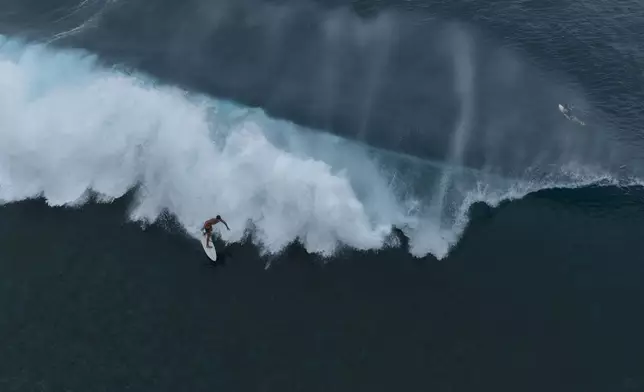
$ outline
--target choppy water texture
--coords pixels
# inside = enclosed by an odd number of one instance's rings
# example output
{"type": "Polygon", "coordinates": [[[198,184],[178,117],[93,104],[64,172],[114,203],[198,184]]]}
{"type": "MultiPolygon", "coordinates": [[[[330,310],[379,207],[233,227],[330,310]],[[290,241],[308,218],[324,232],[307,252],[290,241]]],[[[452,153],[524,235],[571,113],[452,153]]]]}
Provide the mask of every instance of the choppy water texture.
{"type": "Polygon", "coordinates": [[[634,1],[529,2],[383,2],[207,1],[157,2],[102,0],[44,2],[9,0],[0,5],[0,255],[4,317],[0,325],[10,337],[2,390],[337,390],[644,390],[641,306],[644,250],[638,235],[644,228],[643,179],[644,59],[644,6],[634,1]],[[217,240],[228,268],[210,269],[195,238],[205,217],[222,214],[232,227],[217,240]],[[570,103],[585,126],[568,121],[557,109],[559,103],[570,103]]]}

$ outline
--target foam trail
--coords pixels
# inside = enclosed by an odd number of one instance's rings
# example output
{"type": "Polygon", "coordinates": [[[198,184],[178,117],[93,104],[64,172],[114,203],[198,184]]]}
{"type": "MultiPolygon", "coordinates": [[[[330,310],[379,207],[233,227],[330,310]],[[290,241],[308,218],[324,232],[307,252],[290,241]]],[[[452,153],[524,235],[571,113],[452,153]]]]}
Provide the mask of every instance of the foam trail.
{"type": "MultiPolygon", "coordinates": [[[[143,222],[153,222],[167,212],[173,214],[190,235],[196,236],[204,219],[219,214],[227,218],[232,231],[222,231],[222,239],[231,242],[243,240],[247,227],[253,227],[255,240],[265,253],[275,253],[298,239],[308,251],[330,256],[341,245],[364,250],[387,246],[392,225],[404,228],[411,238],[412,253],[418,257],[431,253],[442,259],[465,227],[468,207],[474,202],[517,196],[556,183],[548,177],[522,181],[499,178],[464,169],[453,175],[454,188],[443,197],[450,214],[440,222],[440,231],[430,230],[437,223],[425,213],[433,194],[425,186],[436,181],[445,168],[437,164],[377,150],[330,135],[306,130],[286,122],[270,119],[261,110],[251,110],[230,103],[193,95],[178,89],[158,85],[148,79],[99,68],[94,57],[78,51],[55,51],[40,45],[28,45],[0,36],[0,202],[10,202],[42,196],[53,206],[82,204],[87,201],[88,189],[98,194],[103,202],[119,197],[139,185],[129,218],[143,222]]],[[[558,171],[556,181],[568,185],[597,180],[593,173],[581,181],[558,171]]]]}
{"type": "Polygon", "coordinates": [[[94,0],[82,0],[79,4],[74,7],[68,14],[58,19],[53,23],[61,22],[66,19],[71,18],[86,8],[95,5],[99,7],[98,9],[74,27],[68,29],[54,34],[44,41],[48,44],[54,43],[54,42],[79,33],[89,28],[96,27],[106,8],[117,0],[106,0],[102,2],[94,0]]]}

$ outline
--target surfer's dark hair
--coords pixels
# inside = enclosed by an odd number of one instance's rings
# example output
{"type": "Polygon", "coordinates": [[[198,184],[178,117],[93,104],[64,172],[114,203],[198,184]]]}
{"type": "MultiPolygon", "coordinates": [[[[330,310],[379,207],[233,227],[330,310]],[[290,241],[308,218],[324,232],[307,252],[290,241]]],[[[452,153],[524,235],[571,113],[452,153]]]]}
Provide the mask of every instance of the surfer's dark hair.
{"type": "Polygon", "coordinates": [[[221,217],[222,216],[218,215],[217,214],[216,219],[221,219],[221,217]]]}

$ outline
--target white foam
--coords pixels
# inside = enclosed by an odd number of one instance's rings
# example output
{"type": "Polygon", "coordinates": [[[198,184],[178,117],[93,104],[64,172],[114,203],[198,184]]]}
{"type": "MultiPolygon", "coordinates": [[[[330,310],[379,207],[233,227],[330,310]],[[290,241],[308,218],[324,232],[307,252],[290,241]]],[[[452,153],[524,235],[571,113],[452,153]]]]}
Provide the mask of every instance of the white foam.
{"type": "Polygon", "coordinates": [[[177,89],[148,85],[132,77],[95,68],[91,60],[73,52],[56,53],[39,46],[20,47],[14,42],[5,42],[0,57],[0,198],[5,201],[14,201],[43,195],[50,205],[73,204],[84,200],[88,188],[110,199],[121,196],[137,184],[142,184],[132,219],[153,221],[165,210],[175,215],[189,232],[195,233],[205,219],[220,213],[231,222],[231,232],[222,233],[227,241],[239,241],[243,236],[247,221],[251,221],[266,251],[275,252],[299,238],[309,251],[330,254],[340,242],[359,249],[378,248],[388,235],[391,223],[374,214],[368,215],[345,175],[335,172],[323,161],[299,157],[276,147],[268,141],[259,125],[251,121],[240,121],[224,130],[209,120],[214,103],[187,99],[184,92],[177,89]]]}
{"type": "Polygon", "coordinates": [[[92,190],[107,202],[140,185],[131,214],[133,220],[152,223],[166,211],[174,215],[187,232],[196,236],[203,221],[220,213],[230,224],[231,232],[222,231],[222,239],[231,242],[243,240],[247,228],[252,226],[259,244],[264,252],[276,253],[292,242],[299,239],[308,251],[329,255],[342,245],[360,249],[378,249],[391,242],[389,236],[392,225],[403,227],[411,239],[412,253],[418,257],[431,253],[440,258],[446,255],[465,227],[467,210],[473,202],[508,197],[537,189],[542,182],[516,190],[516,183],[494,178],[484,181],[472,172],[451,175],[453,187],[445,192],[444,211],[437,217],[427,213],[432,193],[430,185],[444,170],[437,166],[379,152],[333,136],[304,130],[284,121],[271,120],[263,112],[186,93],[180,89],[157,85],[148,79],[98,67],[93,57],[79,51],[53,51],[43,46],[23,44],[0,37],[0,201],[9,202],[43,196],[50,205],[78,205],[87,201],[87,190],[92,190]]]}

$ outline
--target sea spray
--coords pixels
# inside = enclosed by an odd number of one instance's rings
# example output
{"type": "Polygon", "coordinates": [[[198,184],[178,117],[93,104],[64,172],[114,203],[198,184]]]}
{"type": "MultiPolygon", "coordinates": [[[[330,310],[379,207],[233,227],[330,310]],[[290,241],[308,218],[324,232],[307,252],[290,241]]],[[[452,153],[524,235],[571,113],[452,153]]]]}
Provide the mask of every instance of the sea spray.
{"type": "Polygon", "coordinates": [[[1,37],[0,60],[0,201],[11,202],[41,196],[51,205],[77,205],[86,201],[88,189],[107,202],[137,188],[130,219],[151,223],[167,212],[173,215],[189,234],[196,235],[204,219],[221,213],[231,223],[231,231],[220,234],[228,243],[242,240],[248,227],[253,227],[255,240],[264,253],[277,253],[293,241],[300,241],[308,251],[330,256],[342,245],[367,251],[386,247],[392,227],[400,227],[410,238],[411,252],[418,257],[430,254],[444,258],[467,225],[469,205],[476,202],[521,197],[525,193],[553,186],[575,186],[590,183],[604,177],[595,171],[580,179],[578,168],[566,173],[565,168],[524,178],[505,178],[494,173],[462,168],[453,171],[449,187],[445,190],[440,218],[430,214],[435,184],[451,163],[430,162],[391,151],[385,151],[266,116],[264,112],[163,85],[143,75],[133,75],[99,67],[95,57],[80,51],[54,50],[1,37]]]}

